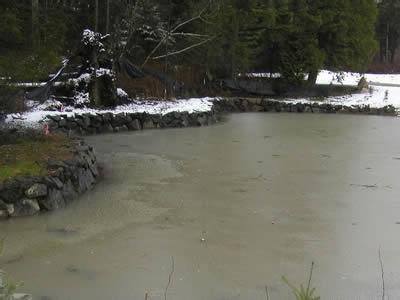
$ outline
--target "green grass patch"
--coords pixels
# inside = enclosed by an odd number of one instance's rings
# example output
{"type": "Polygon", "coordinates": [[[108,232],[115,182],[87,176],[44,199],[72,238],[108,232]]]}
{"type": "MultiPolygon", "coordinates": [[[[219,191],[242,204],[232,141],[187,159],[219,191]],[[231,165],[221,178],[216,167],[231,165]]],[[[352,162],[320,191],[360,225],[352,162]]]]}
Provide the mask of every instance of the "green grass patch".
{"type": "Polygon", "coordinates": [[[47,174],[47,162],[49,159],[60,160],[65,160],[73,158],[73,142],[63,135],[56,134],[48,137],[47,138],[42,135],[32,135],[19,137],[11,143],[3,145],[0,145],[0,181],[2,181],[14,178],[18,176],[43,176],[47,174]]]}

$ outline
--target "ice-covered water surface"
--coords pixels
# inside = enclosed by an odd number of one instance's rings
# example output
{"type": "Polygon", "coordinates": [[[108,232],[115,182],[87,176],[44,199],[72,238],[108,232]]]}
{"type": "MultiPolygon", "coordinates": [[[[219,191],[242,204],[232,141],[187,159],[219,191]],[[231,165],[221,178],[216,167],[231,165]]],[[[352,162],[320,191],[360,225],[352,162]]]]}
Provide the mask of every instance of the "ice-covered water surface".
{"type": "Polygon", "coordinates": [[[313,284],[323,299],[370,299],[380,297],[381,287],[378,250],[381,249],[386,277],[386,292],[393,300],[400,297],[397,286],[399,277],[400,187],[398,176],[400,165],[400,140],[396,136],[399,118],[366,116],[281,113],[277,114],[234,114],[225,122],[212,127],[158,130],[88,137],[88,142],[96,147],[98,157],[104,166],[105,178],[94,190],[63,210],[37,217],[0,223],[0,237],[6,237],[6,248],[0,264],[14,278],[25,282],[24,291],[33,293],[37,299],[79,300],[142,299],[163,299],[174,257],[174,270],[166,298],[178,300],[263,299],[268,284],[271,299],[292,299],[280,277],[285,274],[293,284],[305,283],[312,260],[316,263],[313,284]]]}

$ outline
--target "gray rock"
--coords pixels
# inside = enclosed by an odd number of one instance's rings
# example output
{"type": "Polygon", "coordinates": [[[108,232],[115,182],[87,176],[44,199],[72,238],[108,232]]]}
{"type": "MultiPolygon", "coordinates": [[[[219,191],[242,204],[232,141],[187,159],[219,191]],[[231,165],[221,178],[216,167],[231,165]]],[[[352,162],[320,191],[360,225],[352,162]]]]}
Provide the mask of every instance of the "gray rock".
{"type": "Polygon", "coordinates": [[[154,129],[155,127],[154,122],[150,119],[148,119],[144,121],[143,124],[143,129],[154,129]]]}
{"type": "Polygon", "coordinates": [[[26,190],[36,183],[41,183],[43,182],[43,178],[39,176],[25,176],[23,177],[18,177],[14,180],[17,182],[21,189],[26,190]]]}
{"type": "Polygon", "coordinates": [[[91,163],[93,164],[89,164],[89,168],[92,173],[94,177],[98,177],[99,173],[98,168],[96,163],[91,163]]]}
{"type": "Polygon", "coordinates": [[[78,182],[79,186],[78,191],[80,193],[82,193],[92,188],[94,183],[95,183],[95,179],[91,171],[83,168],[79,168],[78,171],[78,182]]]}
{"type": "Polygon", "coordinates": [[[57,188],[58,189],[62,189],[64,185],[62,181],[57,177],[51,177],[51,181],[54,183],[57,188]]]}
{"type": "Polygon", "coordinates": [[[89,146],[85,145],[77,145],[75,148],[76,151],[79,152],[88,152],[89,150],[89,146]]]}
{"type": "Polygon", "coordinates": [[[281,104],[279,102],[275,102],[274,107],[276,112],[281,112],[282,110],[281,104]]]}
{"type": "Polygon", "coordinates": [[[62,193],[65,203],[69,203],[75,199],[76,197],[77,199],[78,194],[75,190],[71,180],[68,180],[64,187],[62,191],[62,193]]]}
{"type": "Polygon", "coordinates": [[[257,105],[253,105],[251,108],[251,111],[255,112],[259,112],[264,111],[264,107],[260,105],[256,104],[257,105]]]}
{"type": "Polygon", "coordinates": [[[61,117],[57,115],[47,115],[46,117],[49,119],[54,121],[58,123],[59,121],[60,123],[61,117]]]}
{"type": "Polygon", "coordinates": [[[48,195],[46,198],[40,199],[38,201],[40,206],[49,211],[51,211],[56,210],[65,206],[65,203],[64,198],[61,191],[56,189],[49,189],[48,195]]]}
{"type": "Polygon", "coordinates": [[[62,118],[59,122],[59,126],[62,127],[66,127],[67,125],[67,120],[63,118],[63,120],[62,118]]]}
{"type": "Polygon", "coordinates": [[[14,204],[8,204],[7,207],[7,211],[9,215],[12,215],[14,212],[14,204]]]}
{"type": "Polygon", "coordinates": [[[112,120],[111,123],[113,127],[119,127],[126,124],[126,117],[125,113],[119,113],[114,115],[112,120]]]}
{"type": "Polygon", "coordinates": [[[9,211],[0,209],[0,220],[3,219],[8,218],[9,216],[8,212],[9,211]]]}
{"type": "Polygon", "coordinates": [[[47,164],[49,168],[53,168],[56,169],[60,167],[63,168],[67,168],[67,164],[66,166],[65,162],[56,160],[49,159],[47,163],[47,164]]]}
{"type": "Polygon", "coordinates": [[[202,126],[207,126],[208,124],[207,116],[199,116],[197,119],[199,125],[202,126]]]}
{"type": "Polygon", "coordinates": [[[92,163],[93,163],[97,161],[95,153],[93,149],[91,150],[90,150],[88,154],[90,158],[92,163]]]}
{"type": "Polygon", "coordinates": [[[10,212],[10,216],[15,217],[19,217],[32,216],[36,214],[40,211],[40,208],[37,200],[31,199],[22,199],[13,205],[13,210],[11,214],[10,212]]]}
{"type": "Polygon", "coordinates": [[[32,199],[32,198],[36,198],[46,196],[47,194],[47,187],[45,184],[41,184],[37,183],[33,185],[29,188],[29,189],[25,191],[25,196],[32,199]]]}
{"type": "Polygon", "coordinates": [[[188,116],[183,116],[182,125],[183,127],[187,127],[191,124],[190,123],[188,116]]]}
{"type": "Polygon", "coordinates": [[[24,194],[19,183],[15,181],[11,181],[3,183],[2,188],[0,191],[0,197],[4,202],[9,203],[13,203],[22,198],[24,194]]]}
{"type": "Polygon", "coordinates": [[[6,210],[7,209],[7,205],[4,201],[0,199],[0,210],[6,210]]]}
{"type": "Polygon", "coordinates": [[[104,125],[101,128],[101,132],[106,133],[112,133],[114,129],[111,124],[108,123],[104,125]]]}
{"type": "Polygon", "coordinates": [[[82,117],[83,121],[83,125],[85,129],[89,128],[91,124],[90,117],[86,115],[82,117]]]}
{"type": "Polygon", "coordinates": [[[111,121],[113,117],[112,113],[106,113],[102,114],[103,123],[104,122],[111,122],[111,121]]]}
{"type": "Polygon", "coordinates": [[[133,118],[131,117],[132,116],[127,114],[125,117],[126,123],[127,124],[131,123],[133,120],[133,118]]]}
{"type": "Polygon", "coordinates": [[[296,111],[300,113],[304,112],[305,110],[305,105],[301,103],[296,103],[296,111]]]}

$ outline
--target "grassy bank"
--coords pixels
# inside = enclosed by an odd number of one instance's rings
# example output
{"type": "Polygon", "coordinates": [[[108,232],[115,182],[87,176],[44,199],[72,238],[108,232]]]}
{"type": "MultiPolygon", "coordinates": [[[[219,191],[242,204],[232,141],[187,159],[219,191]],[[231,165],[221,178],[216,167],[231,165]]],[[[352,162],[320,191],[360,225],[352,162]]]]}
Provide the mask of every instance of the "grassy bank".
{"type": "Polygon", "coordinates": [[[22,134],[14,132],[0,134],[0,181],[11,179],[17,176],[35,176],[46,175],[47,171],[47,159],[62,160],[72,159],[73,143],[65,136],[60,134],[56,134],[46,137],[42,134],[36,133],[26,133],[22,134]]]}

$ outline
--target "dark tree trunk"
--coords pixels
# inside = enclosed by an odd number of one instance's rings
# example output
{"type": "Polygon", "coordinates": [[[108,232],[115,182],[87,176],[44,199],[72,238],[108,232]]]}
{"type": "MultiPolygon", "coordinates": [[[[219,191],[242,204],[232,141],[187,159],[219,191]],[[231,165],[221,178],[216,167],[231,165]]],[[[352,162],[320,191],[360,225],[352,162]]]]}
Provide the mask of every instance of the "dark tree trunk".
{"type": "Polygon", "coordinates": [[[107,0],[107,1],[106,5],[107,3],[106,20],[107,18],[106,23],[106,33],[107,35],[110,31],[110,0],[107,0]]]}
{"type": "Polygon", "coordinates": [[[98,32],[99,30],[99,0],[95,0],[95,31],[98,32]]]}
{"type": "Polygon", "coordinates": [[[32,0],[32,44],[34,49],[38,49],[40,45],[40,41],[39,24],[39,0],[32,0]]]}
{"type": "Polygon", "coordinates": [[[316,83],[318,75],[318,71],[312,71],[309,73],[308,80],[308,85],[310,86],[314,86],[316,83]]]}

